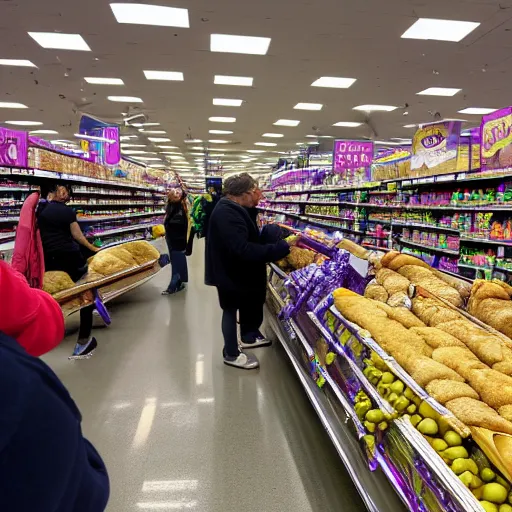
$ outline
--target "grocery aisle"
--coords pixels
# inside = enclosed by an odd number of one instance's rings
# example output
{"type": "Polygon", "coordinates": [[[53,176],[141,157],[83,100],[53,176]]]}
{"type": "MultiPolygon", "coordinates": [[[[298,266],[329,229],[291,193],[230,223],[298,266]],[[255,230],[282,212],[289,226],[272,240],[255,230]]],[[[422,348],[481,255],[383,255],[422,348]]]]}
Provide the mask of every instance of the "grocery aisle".
{"type": "Polygon", "coordinates": [[[113,322],[112,328],[95,330],[100,343],[97,353],[88,361],[70,362],[66,359],[73,345],[74,335],[70,336],[45,359],[63,380],[82,411],[84,432],[100,451],[109,469],[112,487],[108,512],[128,512],[140,510],[185,510],[221,512],[307,512],[362,511],[364,507],[359,497],[302,390],[280,346],[257,350],[263,367],[252,373],[223,366],[221,358],[220,314],[214,290],[203,285],[203,243],[199,241],[189,261],[192,281],[187,291],[176,296],[162,297],[160,291],[167,283],[169,267],[151,281],[110,306],[113,322]]]}

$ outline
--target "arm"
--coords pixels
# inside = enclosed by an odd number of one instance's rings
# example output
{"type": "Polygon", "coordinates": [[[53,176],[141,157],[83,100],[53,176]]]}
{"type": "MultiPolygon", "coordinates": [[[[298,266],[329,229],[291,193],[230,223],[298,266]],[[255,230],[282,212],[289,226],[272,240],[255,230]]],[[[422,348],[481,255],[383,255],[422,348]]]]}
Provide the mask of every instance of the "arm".
{"type": "Polygon", "coordinates": [[[256,262],[262,262],[266,263],[276,261],[288,255],[290,251],[289,246],[285,241],[281,240],[274,244],[264,244],[249,242],[248,238],[249,234],[245,222],[237,215],[231,215],[222,224],[223,237],[228,249],[242,259],[247,261],[256,262]]]}
{"type": "Polygon", "coordinates": [[[39,356],[53,349],[64,338],[64,319],[59,304],[47,293],[38,289],[30,288],[25,278],[6,263],[0,260],[0,294],[7,299],[3,301],[0,309],[0,331],[14,338],[32,355],[39,356]]]}
{"type": "Polygon", "coordinates": [[[83,246],[90,250],[97,253],[100,249],[97,247],[89,243],[85,236],[83,234],[78,222],[74,221],[76,222],[71,223],[70,226],[71,233],[75,241],[76,241],[83,246]]]}

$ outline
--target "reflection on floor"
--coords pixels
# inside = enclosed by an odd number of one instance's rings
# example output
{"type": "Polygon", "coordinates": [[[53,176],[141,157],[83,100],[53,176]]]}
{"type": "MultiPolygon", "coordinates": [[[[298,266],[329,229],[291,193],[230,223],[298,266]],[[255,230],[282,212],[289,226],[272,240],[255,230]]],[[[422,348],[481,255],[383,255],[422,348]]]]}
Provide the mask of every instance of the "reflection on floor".
{"type": "Polygon", "coordinates": [[[112,512],[191,510],[197,512],[348,512],[365,510],[358,495],[297,381],[280,346],[257,350],[262,365],[260,371],[248,372],[224,366],[221,360],[220,314],[214,290],[203,285],[203,243],[198,243],[190,260],[191,280],[188,290],[175,296],[161,296],[160,291],[165,288],[170,272],[168,267],[150,282],[110,305],[112,327],[95,330],[100,346],[91,360],[68,362],[67,355],[71,352],[75,337],[71,335],[45,359],[65,383],[83,413],[83,430],[105,459],[111,479],[111,498],[107,511],[112,512]]]}

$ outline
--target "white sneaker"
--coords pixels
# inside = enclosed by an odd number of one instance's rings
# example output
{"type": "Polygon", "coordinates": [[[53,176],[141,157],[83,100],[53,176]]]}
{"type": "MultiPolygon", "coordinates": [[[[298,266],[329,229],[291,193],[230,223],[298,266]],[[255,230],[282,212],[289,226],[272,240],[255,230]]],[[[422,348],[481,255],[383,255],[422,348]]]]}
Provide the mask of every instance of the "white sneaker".
{"type": "Polygon", "coordinates": [[[249,370],[250,369],[255,369],[259,367],[259,363],[258,359],[254,355],[241,352],[236,359],[229,358],[224,355],[224,363],[227,365],[233,366],[235,367],[249,370]]]}

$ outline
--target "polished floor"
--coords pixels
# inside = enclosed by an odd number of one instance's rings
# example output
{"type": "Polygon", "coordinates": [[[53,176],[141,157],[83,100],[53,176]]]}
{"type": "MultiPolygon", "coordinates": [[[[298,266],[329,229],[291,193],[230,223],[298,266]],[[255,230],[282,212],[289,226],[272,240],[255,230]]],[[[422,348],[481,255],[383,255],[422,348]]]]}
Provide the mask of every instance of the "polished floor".
{"type": "Polygon", "coordinates": [[[196,512],[305,512],[363,511],[364,507],[344,468],[298,382],[281,346],[257,350],[261,363],[261,370],[250,372],[224,366],[221,360],[220,314],[215,291],[203,285],[203,243],[198,243],[189,261],[191,282],[186,292],[168,297],[159,295],[169,277],[168,267],[151,281],[110,305],[112,327],[94,330],[100,344],[91,360],[70,362],[66,359],[74,344],[75,334],[71,335],[45,359],[65,383],[83,413],[83,432],[96,446],[106,461],[111,480],[111,498],[107,510],[113,512],[191,510],[196,512]]]}

